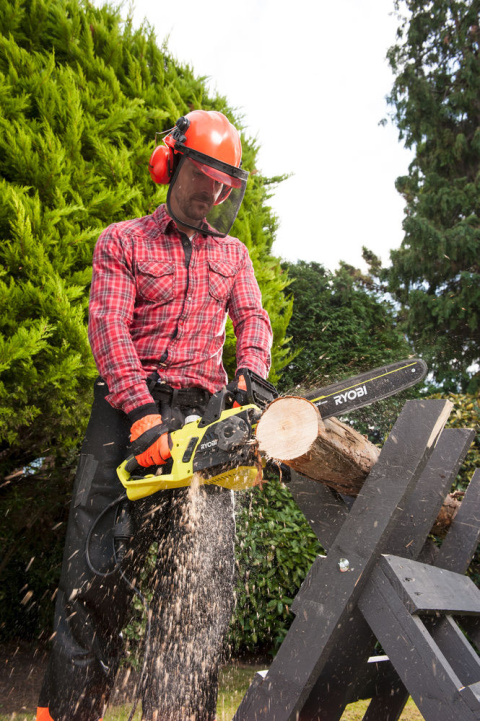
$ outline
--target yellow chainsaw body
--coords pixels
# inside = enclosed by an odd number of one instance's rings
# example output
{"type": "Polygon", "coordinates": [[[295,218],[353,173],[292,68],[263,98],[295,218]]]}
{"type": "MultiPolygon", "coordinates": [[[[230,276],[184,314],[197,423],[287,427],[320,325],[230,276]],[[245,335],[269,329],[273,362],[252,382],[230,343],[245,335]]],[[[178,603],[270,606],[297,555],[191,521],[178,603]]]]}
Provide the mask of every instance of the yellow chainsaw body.
{"type": "MultiPolygon", "coordinates": [[[[162,466],[158,468],[157,474],[149,474],[145,476],[132,475],[127,469],[127,464],[132,460],[132,456],[126,459],[117,469],[118,476],[130,500],[138,500],[161,490],[187,487],[191,485],[195,473],[194,468],[194,461],[197,449],[201,446],[204,437],[211,425],[200,427],[200,419],[184,425],[181,429],[171,432],[172,445],[171,452],[173,463],[171,472],[166,474],[162,473],[162,466]]],[[[244,490],[253,486],[258,476],[258,465],[241,465],[223,470],[217,475],[210,476],[204,472],[198,470],[197,474],[200,484],[213,484],[237,491],[244,490]]],[[[255,405],[247,405],[240,408],[234,408],[222,411],[221,421],[250,409],[258,410],[255,405]]]]}

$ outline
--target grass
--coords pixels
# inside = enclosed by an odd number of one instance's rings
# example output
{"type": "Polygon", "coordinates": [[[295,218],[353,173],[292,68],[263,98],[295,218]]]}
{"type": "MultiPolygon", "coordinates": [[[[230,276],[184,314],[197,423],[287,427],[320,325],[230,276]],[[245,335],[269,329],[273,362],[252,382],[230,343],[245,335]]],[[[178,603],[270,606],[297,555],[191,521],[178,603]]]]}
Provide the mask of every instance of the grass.
{"type": "MultiPolygon", "coordinates": [[[[231,720],[255,674],[259,670],[266,668],[265,666],[237,665],[232,665],[224,668],[221,675],[217,711],[217,721],[231,721],[231,720]]],[[[368,705],[369,701],[361,701],[347,706],[341,721],[356,721],[362,719],[368,705]]],[[[418,710],[411,698],[410,698],[399,721],[422,721],[423,717],[418,710]]]]}
{"type": "MultiPolygon", "coordinates": [[[[231,664],[222,669],[220,679],[220,686],[217,709],[217,721],[231,721],[242,699],[256,672],[266,667],[242,664],[231,664]]],[[[362,719],[368,705],[368,701],[361,701],[347,706],[341,721],[358,721],[362,719]]],[[[131,704],[123,706],[117,706],[109,708],[105,717],[105,721],[127,721],[131,710],[131,704]]],[[[423,717],[413,702],[410,698],[399,721],[422,721],[423,717]]],[[[34,721],[34,714],[22,714],[0,715],[0,721],[34,721]]],[[[134,717],[134,721],[140,721],[142,711],[138,708],[134,717]]]]}

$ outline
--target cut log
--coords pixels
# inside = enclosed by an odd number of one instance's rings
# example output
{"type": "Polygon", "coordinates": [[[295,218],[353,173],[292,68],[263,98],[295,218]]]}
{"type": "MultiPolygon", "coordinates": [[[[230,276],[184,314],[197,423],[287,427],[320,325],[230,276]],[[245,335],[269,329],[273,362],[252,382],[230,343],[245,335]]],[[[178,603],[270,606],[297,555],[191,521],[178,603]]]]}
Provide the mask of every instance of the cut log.
{"type": "Polygon", "coordinates": [[[445,500],[434,525],[430,532],[433,534],[443,538],[446,534],[452,523],[459,509],[464,492],[460,492],[456,491],[456,492],[448,494],[445,500]]]}
{"type": "Polygon", "coordinates": [[[347,425],[332,417],[323,421],[317,408],[309,401],[301,397],[287,396],[275,400],[265,410],[257,426],[256,435],[260,450],[268,457],[284,463],[303,475],[326,484],[341,493],[352,496],[358,495],[365,479],[378,458],[380,450],[365,437],[347,425]]]}
{"type": "MultiPolygon", "coordinates": [[[[357,496],[365,479],[377,460],[380,452],[368,439],[334,417],[322,420],[318,409],[309,401],[302,397],[286,396],[275,400],[265,410],[257,426],[256,435],[260,451],[270,458],[283,463],[308,478],[319,481],[340,493],[351,496],[357,496]]],[[[460,505],[463,492],[456,492],[448,495],[431,531],[435,535],[444,536],[454,519],[460,505]]]]}

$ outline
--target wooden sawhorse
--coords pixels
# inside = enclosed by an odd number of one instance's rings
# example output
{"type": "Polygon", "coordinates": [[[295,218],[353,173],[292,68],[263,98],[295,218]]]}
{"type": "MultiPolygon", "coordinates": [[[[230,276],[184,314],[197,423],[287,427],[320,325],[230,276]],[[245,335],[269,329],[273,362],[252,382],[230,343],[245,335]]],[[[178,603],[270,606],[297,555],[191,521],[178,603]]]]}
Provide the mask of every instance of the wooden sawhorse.
{"type": "Polygon", "coordinates": [[[462,631],[466,632],[480,652],[480,591],[465,575],[480,537],[480,470],[475,472],[453,524],[439,549],[427,537],[475,434],[474,430],[444,429],[452,404],[444,400],[407,401],[357,499],[342,498],[321,484],[294,474],[289,488],[328,555],[315,560],[291,608],[296,617],[268,672],[256,676],[235,715],[234,721],[338,721],[346,705],[360,698],[372,698],[363,721],[394,721],[399,718],[410,693],[427,721],[480,721],[480,660],[462,631]],[[371,658],[377,640],[388,656],[371,658]]]}

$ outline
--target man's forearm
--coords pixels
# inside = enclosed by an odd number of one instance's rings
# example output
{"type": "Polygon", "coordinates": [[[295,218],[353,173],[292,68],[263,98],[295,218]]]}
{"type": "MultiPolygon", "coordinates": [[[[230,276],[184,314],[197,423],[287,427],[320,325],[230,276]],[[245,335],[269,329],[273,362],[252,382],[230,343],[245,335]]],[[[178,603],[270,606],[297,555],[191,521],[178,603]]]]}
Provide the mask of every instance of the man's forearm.
{"type": "Polygon", "coordinates": [[[264,378],[267,378],[271,364],[271,359],[272,331],[268,315],[266,311],[260,308],[256,311],[250,312],[245,318],[234,327],[237,338],[237,368],[248,368],[264,378]]]}

